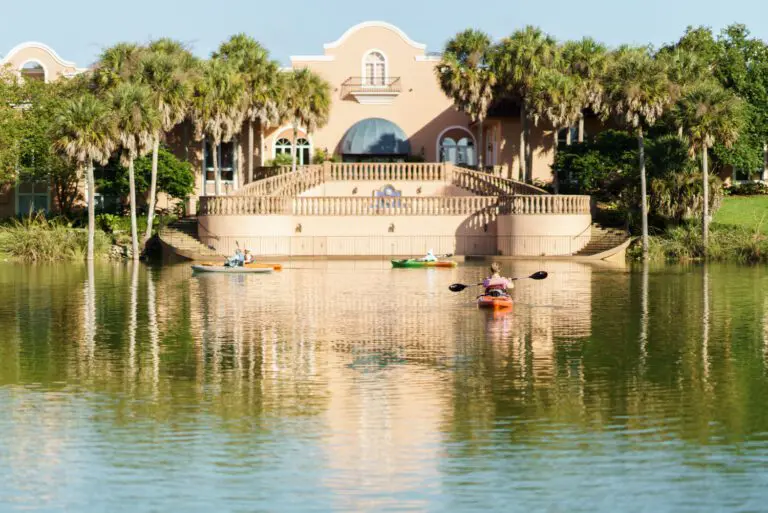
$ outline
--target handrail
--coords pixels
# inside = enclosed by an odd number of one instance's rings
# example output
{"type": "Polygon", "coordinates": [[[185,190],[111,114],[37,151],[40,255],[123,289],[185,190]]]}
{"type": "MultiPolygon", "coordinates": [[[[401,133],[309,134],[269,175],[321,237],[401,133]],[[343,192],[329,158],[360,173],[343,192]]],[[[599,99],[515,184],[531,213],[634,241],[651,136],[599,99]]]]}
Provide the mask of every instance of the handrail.
{"type": "Polygon", "coordinates": [[[461,187],[477,192],[471,188],[476,188],[478,193],[486,193],[491,189],[499,190],[499,194],[504,194],[508,195],[515,194],[544,195],[550,194],[545,190],[526,183],[511,179],[505,178],[484,172],[477,171],[454,165],[453,168],[453,183],[461,187]]]}
{"type": "Polygon", "coordinates": [[[528,214],[538,215],[547,214],[590,214],[590,196],[542,195],[516,195],[512,196],[462,196],[434,197],[412,196],[385,197],[306,197],[264,196],[210,196],[200,198],[200,215],[286,215],[317,216],[426,215],[436,216],[447,215],[471,215],[482,211],[509,215],[528,214]]]}

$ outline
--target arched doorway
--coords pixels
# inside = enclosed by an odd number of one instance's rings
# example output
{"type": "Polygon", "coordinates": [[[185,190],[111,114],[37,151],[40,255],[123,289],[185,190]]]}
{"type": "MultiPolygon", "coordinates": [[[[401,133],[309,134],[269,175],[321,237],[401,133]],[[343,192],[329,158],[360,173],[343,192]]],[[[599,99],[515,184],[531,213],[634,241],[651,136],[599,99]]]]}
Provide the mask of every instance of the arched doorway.
{"type": "Polygon", "coordinates": [[[442,162],[450,162],[458,165],[473,166],[477,165],[476,149],[474,140],[470,133],[465,129],[458,127],[447,129],[440,135],[438,146],[438,160],[442,162]]]}

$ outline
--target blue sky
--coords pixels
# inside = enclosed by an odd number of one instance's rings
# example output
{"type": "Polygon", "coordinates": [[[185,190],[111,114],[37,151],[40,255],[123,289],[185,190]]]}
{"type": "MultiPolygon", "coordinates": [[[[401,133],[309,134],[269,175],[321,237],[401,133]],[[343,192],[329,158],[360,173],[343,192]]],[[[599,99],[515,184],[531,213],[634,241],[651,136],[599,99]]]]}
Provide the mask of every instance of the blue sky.
{"type": "Polygon", "coordinates": [[[764,0],[487,0],[480,1],[434,0],[380,0],[372,2],[357,0],[292,0],[288,1],[242,0],[67,0],[4,0],[0,13],[0,57],[17,44],[26,41],[40,41],[52,47],[65,59],[74,61],[80,66],[90,65],[103,48],[121,40],[143,41],[162,36],[172,37],[189,43],[197,55],[206,56],[223,40],[233,33],[246,32],[265,44],[275,58],[287,65],[289,55],[322,53],[323,43],[335,40],[350,26],[365,20],[383,20],[397,25],[416,41],[426,43],[429,51],[438,51],[453,34],[467,27],[481,28],[496,38],[502,37],[527,24],[537,25],[560,40],[589,35],[611,45],[623,43],[660,44],[676,40],[688,25],[706,25],[718,31],[730,23],[745,23],[755,36],[768,40],[768,10],[764,0]]]}

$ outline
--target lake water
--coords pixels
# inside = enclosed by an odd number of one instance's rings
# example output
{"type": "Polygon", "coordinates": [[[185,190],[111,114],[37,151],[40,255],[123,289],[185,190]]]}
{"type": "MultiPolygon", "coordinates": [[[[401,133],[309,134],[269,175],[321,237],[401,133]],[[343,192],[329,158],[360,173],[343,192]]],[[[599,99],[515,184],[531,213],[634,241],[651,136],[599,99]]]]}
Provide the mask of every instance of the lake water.
{"type": "Polygon", "coordinates": [[[43,266],[0,264],[0,511],[72,512],[436,511],[637,512],[766,511],[768,507],[768,272],[765,267],[701,266],[634,269],[560,261],[505,263],[505,274],[519,276],[546,269],[548,280],[517,282],[515,311],[499,316],[476,310],[473,290],[453,294],[446,289],[452,282],[477,283],[485,268],[466,264],[454,269],[393,270],[382,261],[336,262],[294,262],[275,275],[193,275],[188,265],[155,267],[109,264],[43,266]]]}

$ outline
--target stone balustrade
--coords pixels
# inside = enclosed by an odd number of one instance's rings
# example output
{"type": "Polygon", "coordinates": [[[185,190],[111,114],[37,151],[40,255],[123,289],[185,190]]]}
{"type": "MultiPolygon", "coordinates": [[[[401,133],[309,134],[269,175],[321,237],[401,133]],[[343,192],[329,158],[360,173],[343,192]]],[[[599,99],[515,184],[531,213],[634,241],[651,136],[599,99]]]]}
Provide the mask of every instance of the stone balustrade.
{"type": "Polygon", "coordinates": [[[535,215],[542,214],[591,214],[591,209],[590,196],[576,195],[545,195],[523,195],[507,196],[500,199],[500,212],[503,214],[531,214],[535,215]]]}
{"type": "Polygon", "coordinates": [[[358,181],[362,180],[389,181],[441,181],[446,179],[446,163],[413,163],[403,162],[401,163],[329,163],[328,167],[327,180],[340,181],[358,181]]]}
{"type": "Polygon", "coordinates": [[[238,192],[239,195],[258,196],[295,196],[313,187],[329,181],[362,181],[366,180],[395,182],[400,181],[444,181],[463,188],[481,196],[546,195],[547,191],[525,183],[488,173],[476,171],[446,163],[335,163],[327,162],[319,165],[300,166],[296,171],[290,171],[290,167],[284,166],[278,169],[278,174],[246,185],[238,192]]]}
{"type": "Polygon", "coordinates": [[[300,197],[293,199],[293,214],[303,216],[329,216],[338,215],[347,216],[428,215],[432,216],[455,215],[471,215],[497,206],[497,197],[470,196],[468,197],[300,197]]]}
{"type": "Polygon", "coordinates": [[[487,195],[547,195],[549,192],[529,184],[483,172],[475,171],[457,166],[453,166],[451,174],[453,184],[471,191],[476,194],[487,195]]]}
{"type": "Polygon", "coordinates": [[[268,178],[247,184],[240,189],[237,194],[244,196],[291,196],[302,192],[310,188],[323,183],[325,179],[322,165],[312,165],[310,166],[301,166],[294,172],[284,172],[268,178]]]}
{"type": "Polygon", "coordinates": [[[291,212],[291,198],[286,197],[264,196],[206,196],[200,198],[199,211],[199,216],[212,216],[251,215],[275,215],[280,214],[289,215],[291,212]]]}
{"type": "Polygon", "coordinates": [[[310,216],[410,216],[416,215],[435,216],[470,215],[482,212],[488,212],[511,215],[590,214],[590,196],[542,195],[517,195],[511,196],[417,197],[413,196],[389,197],[299,197],[277,196],[210,196],[201,198],[199,216],[220,215],[287,215],[310,216]]]}

